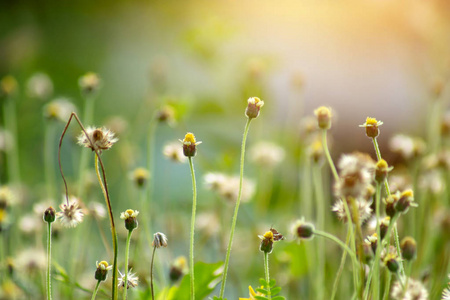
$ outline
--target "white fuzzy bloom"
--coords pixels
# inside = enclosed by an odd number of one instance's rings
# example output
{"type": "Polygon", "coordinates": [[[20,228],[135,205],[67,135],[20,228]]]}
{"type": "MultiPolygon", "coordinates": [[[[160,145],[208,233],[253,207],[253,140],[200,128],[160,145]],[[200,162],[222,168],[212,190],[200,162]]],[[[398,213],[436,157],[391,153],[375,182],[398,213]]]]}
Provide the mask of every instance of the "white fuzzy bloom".
{"type": "Polygon", "coordinates": [[[179,142],[172,142],[170,143],[165,145],[163,149],[163,155],[174,162],[181,163],[183,163],[187,161],[187,159],[185,155],[184,157],[183,149],[180,145],[179,142]]]}
{"type": "Polygon", "coordinates": [[[397,134],[390,139],[389,143],[389,147],[392,152],[399,154],[402,158],[407,159],[409,159],[413,156],[414,152],[414,141],[412,137],[405,135],[401,134],[397,134]]]}
{"type": "MultiPolygon", "coordinates": [[[[212,190],[217,192],[220,196],[232,202],[236,201],[238,196],[240,180],[239,176],[230,176],[220,173],[207,173],[204,178],[205,183],[207,187],[212,190]]],[[[243,182],[241,198],[241,202],[249,202],[254,195],[256,191],[256,183],[252,180],[243,177],[243,182]]]]}
{"type": "Polygon", "coordinates": [[[29,78],[26,84],[26,88],[27,94],[30,98],[34,98],[42,100],[46,100],[52,95],[53,91],[53,85],[52,81],[48,75],[44,73],[36,73],[29,78]]]}
{"type": "Polygon", "coordinates": [[[89,205],[89,211],[95,218],[102,219],[106,217],[106,209],[104,205],[98,202],[90,202],[89,205]]]}
{"type": "Polygon", "coordinates": [[[50,102],[43,107],[43,111],[44,117],[48,118],[49,119],[58,120],[62,122],[67,122],[71,114],[71,113],[76,111],[76,109],[75,105],[65,98],[58,98],[50,102]]]}
{"type": "Polygon", "coordinates": [[[43,212],[42,210],[40,218],[38,217],[34,214],[27,214],[20,218],[19,225],[19,229],[26,234],[36,234],[40,232],[44,223],[42,221],[42,216],[43,212]]]}
{"type": "Polygon", "coordinates": [[[420,281],[409,278],[407,288],[406,286],[406,291],[403,296],[403,289],[401,284],[397,280],[393,285],[391,291],[391,297],[395,300],[429,300],[429,295],[427,290],[420,281]]]}
{"type": "MultiPolygon", "coordinates": [[[[359,216],[359,220],[361,224],[363,223],[370,218],[372,211],[373,210],[369,207],[371,206],[371,202],[367,201],[364,199],[360,198],[360,199],[355,200],[358,208],[359,216]]],[[[346,214],[343,201],[339,198],[335,203],[332,208],[332,211],[335,212],[338,218],[345,223],[348,221],[347,214],[346,214]]],[[[349,205],[350,214],[353,218],[351,206],[349,205]]]]}
{"type": "Polygon", "coordinates": [[[82,209],[79,208],[79,202],[77,198],[73,196],[69,197],[69,202],[68,206],[67,203],[64,199],[63,202],[60,206],[61,211],[57,213],[57,216],[61,223],[64,227],[72,228],[77,226],[77,225],[83,221],[84,213],[83,214],[82,209]]]}
{"type": "Polygon", "coordinates": [[[14,263],[17,268],[19,272],[26,276],[29,276],[29,272],[37,271],[40,270],[44,270],[46,267],[46,254],[40,249],[28,249],[21,251],[15,260],[14,258],[14,263]]]}
{"type": "MultiPolygon", "coordinates": [[[[138,284],[139,279],[136,273],[131,273],[131,268],[128,273],[127,280],[127,289],[136,287],[138,284]]],[[[125,284],[125,274],[122,274],[119,270],[120,277],[119,275],[118,282],[118,287],[120,287],[124,288],[125,284]]]]}
{"type": "Polygon", "coordinates": [[[102,128],[88,127],[86,130],[86,134],[83,132],[79,135],[78,140],[78,144],[87,148],[91,148],[93,152],[95,150],[100,152],[103,150],[107,150],[111,148],[113,144],[117,142],[118,138],[115,137],[113,132],[108,129],[104,127],[102,128]]]}
{"type": "Polygon", "coordinates": [[[279,164],[284,160],[285,156],[285,152],[283,148],[278,145],[274,143],[268,142],[260,142],[252,146],[249,150],[249,157],[251,161],[263,167],[267,167],[272,168],[279,164]]]}
{"type": "Polygon", "coordinates": [[[154,239],[152,243],[152,247],[160,248],[161,247],[167,247],[167,243],[168,239],[167,239],[166,235],[160,232],[158,232],[154,234],[154,239]]]}

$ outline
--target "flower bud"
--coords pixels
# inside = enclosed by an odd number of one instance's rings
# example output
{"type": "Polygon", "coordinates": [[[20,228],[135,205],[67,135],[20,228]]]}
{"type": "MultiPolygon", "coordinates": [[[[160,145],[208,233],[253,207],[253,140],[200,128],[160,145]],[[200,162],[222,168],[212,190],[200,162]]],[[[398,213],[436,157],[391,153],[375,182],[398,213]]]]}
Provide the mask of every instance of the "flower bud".
{"type": "Polygon", "coordinates": [[[414,200],[413,190],[407,190],[403,192],[402,192],[399,199],[398,200],[395,204],[395,210],[400,213],[406,213],[414,200]]]}
{"type": "Polygon", "coordinates": [[[258,117],[260,112],[260,108],[264,105],[264,101],[260,100],[258,97],[252,97],[248,99],[248,105],[245,111],[246,116],[250,119],[258,117]]]}
{"type": "Polygon", "coordinates": [[[169,273],[169,278],[174,282],[180,279],[183,275],[187,273],[187,265],[186,258],[183,256],[179,256],[181,257],[177,257],[171,266],[169,273]]]}
{"type": "Polygon", "coordinates": [[[45,222],[50,223],[54,222],[56,218],[56,210],[52,207],[51,206],[45,210],[43,218],[45,222]]]}
{"type": "Polygon", "coordinates": [[[376,163],[375,172],[375,181],[380,184],[384,182],[385,182],[386,179],[388,174],[393,168],[388,166],[387,162],[383,159],[381,159],[376,163]]]}
{"type": "Polygon", "coordinates": [[[183,152],[186,157],[194,157],[196,154],[196,150],[197,152],[196,146],[202,143],[201,141],[197,142],[196,141],[194,134],[188,132],[185,136],[184,140],[181,140],[179,141],[183,143],[183,152]]]}
{"type": "Polygon", "coordinates": [[[120,218],[125,220],[125,226],[127,230],[131,231],[137,228],[138,226],[138,222],[136,218],[139,213],[139,211],[134,211],[130,209],[129,209],[124,212],[122,212],[120,218]]]}
{"type": "Polygon", "coordinates": [[[323,106],[321,106],[314,111],[315,116],[316,115],[318,123],[318,127],[322,129],[326,129],[326,130],[331,128],[331,118],[332,116],[331,109],[327,107],[323,106]]]}
{"type": "Polygon", "coordinates": [[[89,72],[79,78],[79,86],[81,90],[81,92],[85,95],[89,95],[93,94],[98,91],[101,85],[101,80],[96,73],[90,72],[89,72]]]}
{"type": "Polygon", "coordinates": [[[376,138],[379,134],[379,128],[377,128],[383,124],[383,122],[379,121],[378,121],[374,118],[367,117],[366,122],[362,125],[359,126],[361,127],[365,127],[366,131],[366,136],[370,138],[376,138]]]}
{"type": "Polygon", "coordinates": [[[400,267],[399,263],[398,258],[395,254],[390,253],[385,257],[384,262],[387,268],[393,273],[397,273],[400,267]]]}
{"type": "Polygon", "coordinates": [[[402,258],[409,261],[413,260],[416,258],[417,246],[416,241],[411,237],[406,237],[401,241],[400,246],[402,254],[402,258]]]}
{"type": "Polygon", "coordinates": [[[172,106],[168,105],[166,105],[161,108],[161,109],[157,111],[156,117],[159,122],[166,122],[170,125],[175,123],[175,110],[172,106]]]}
{"type": "Polygon", "coordinates": [[[99,281],[104,281],[106,280],[108,271],[112,269],[113,266],[109,266],[107,262],[106,261],[102,261],[99,263],[100,262],[96,262],[97,270],[96,268],[95,275],[95,279],[99,281]]]}
{"type": "Polygon", "coordinates": [[[265,253],[271,253],[273,249],[273,245],[274,241],[273,234],[271,231],[267,231],[263,236],[259,236],[261,239],[260,247],[260,251],[264,252],[265,253]]]}
{"type": "Polygon", "coordinates": [[[365,242],[370,245],[372,250],[374,254],[376,253],[377,245],[378,238],[376,233],[375,233],[372,235],[367,237],[365,242]]]}
{"type": "Polygon", "coordinates": [[[295,222],[292,228],[293,233],[298,237],[298,238],[308,240],[313,238],[315,228],[313,224],[305,222],[303,218],[302,219],[295,222]]]}
{"type": "Polygon", "coordinates": [[[133,171],[132,178],[134,182],[135,182],[138,187],[144,187],[147,182],[150,176],[149,172],[146,169],[142,168],[137,168],[133,171]]]}
{"type": "Polygon", "coordinates": [[[380,226],[380,237],[382,241],[386,235],[389,225],[390,221],[390,217],[386,217],[381,221],[380,226]]]}
{"type": "Polygon", "coordinates": [[[398,195],[396,194],[392,194],[388,196],[385,201],[386,207],[385,206],[386,216],[387,214],[390,218],[394,218],[393,217],[396,213],[395,205],[398,200],[398,195]]]}

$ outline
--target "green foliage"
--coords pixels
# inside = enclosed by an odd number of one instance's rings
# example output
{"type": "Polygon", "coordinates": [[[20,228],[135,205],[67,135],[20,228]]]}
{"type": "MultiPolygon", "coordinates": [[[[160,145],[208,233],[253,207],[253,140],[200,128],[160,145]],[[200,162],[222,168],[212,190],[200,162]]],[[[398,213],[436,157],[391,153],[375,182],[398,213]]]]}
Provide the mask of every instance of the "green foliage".
{"type": "Polygon", "coordinates": [[[256,294],[255,299],[262,300],[268,300],[269,292],[269,288],[268,288],[270,285],[270,295],[272,300],[283,300],[286,298],[282,296],[275,296],[281,292],[281,287],[277,286],[276,287],[276,283],[275,279],[271,279],[269,283],[268,284],[266,280],[262,278],[261,277],[260,282],[260,283],[262,287],[254,289],[258,292],[263,295],[257,295],[256,294]]]}
{"type": "MultiPolygon", "coordinates": [[[[195,264],[195,290],[196,298],[203,299],[207,297],[214,289],[216,285],[220,282],[221,272],[218,272],[219,268],[224,264],[220,262],[210,264],[210,263],[199,262],[195,264]]],[[[190,277],[187,273],[183,278],[179,286],[175,286],[170,288],[168,297],[165,299],[170,300],[189,300],[190,294],[190,277]]]]}

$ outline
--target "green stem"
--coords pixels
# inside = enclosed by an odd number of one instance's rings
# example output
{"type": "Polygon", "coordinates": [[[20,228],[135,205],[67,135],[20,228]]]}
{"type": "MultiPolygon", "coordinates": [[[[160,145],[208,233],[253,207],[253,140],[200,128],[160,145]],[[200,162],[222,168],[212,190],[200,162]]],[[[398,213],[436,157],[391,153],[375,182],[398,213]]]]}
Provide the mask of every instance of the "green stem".
{"type": "Polygon", "coordinates": [[[386,280],[384,289],[383,300],[388,300],[389,298],[390,285],[391,277],[391,273],[389,272],[387,272],[386,280]]]}
{"type": "MultiPolygon", "coordinates": [[[[315,191],[316,203],[316,217],[317,223],[319,228],[325,228],[325,218],[324,211],[325,213],[324,203],[322,180],[320,172],[320,168],[317,164],[313,166],[313,179],[315,191]]],[[[324,294],[325,277],[325,268],[324,270],[325,265],[324,261],[325,257],[325,248],[323,240],[319,240],[318,243],[317,256],[318,254],[318,266],[316,270],[316,274],[317,278],[316,282],[317,286],[316,294],[318,299],[324,299],[324,294]]]]}
{"type": "MultiPolygon", "coordinates": [[[[150,175],[150,177],[147,183],[146,187],[148,196],[147,203],[151,203],[152,199],[153,188],[154,178],[154,174],[153,170],[154,164],[154,154],[155,150],[154,143],[156,128],[158,124],[155,113],[150,120],[148,135],[147,145],[148,149],[147,156],[147,168],[150,175]]],[[[151,211],[151,207],[147,207],[149,213],[151,211]]],[[[151,220],[151,215],[150,218],[151,220]]]]}
{"type": "Polygon", "coordinates": [[[18,183],[20,182],[20,164],[19,153],[18,134],[17,127],[16,108],[15,101],[12,97],[8,97],[4,103],[4,117],[5,127],[13,137],[12,146],[7,152],[7,156],[8,178],[9,182],[18,183]]]}
{"type": "Polygon", "coordinates": [[[50,300],[52,299],[51,294],[51,249],[51,235],[52,231],[51,226],[51,222],[48,222],[48,230],[47,249],[47,299],[50,300]]]}
{"type": "MultiPolygon", "coordinates": [[[[346,261],[347,251],[343,251],[339,268],[334,282],[333,287],[331,298],[331,300],[335,300],[333,299],[335,298],[338,286],[343,270],[344,266],[346,261]]],[[[350,241],[350,232],[351,231],[347,230],[347,233],[345,245],[348,245],[350,241]]]]}
{"type": "Polygon", "coordinates": [[[250,123],[252,119],[248,118],[245,126],[242,143],[241,149],[240,168],[240,182],[238,195],[232,221],[230,236],[228,244],[227,252],[224,266],[224,270],[221,285],[220,294],[219,298],[223,298],[224,294],[225,287],[228,269],[231,250],[234,234],[237,218],[241,198],[243,182],[244,167],[245,149],[246,141],[249,129],[250,123]]]}
{"type": "Polygon", "coordinates": [[[93,293],[91,300],[95,300],[99,287],[101,281],[99,280],[98,280],[93,293]]]}
{"type": "Polygon", "coordinates": [[[330,239],[331,240],[338,244],[341,248],[349,254],[352,260],[356,265],[357,263],[357,261],[355,252],[352,250],[344,243],[340,240],[334,236],[326,232],[315,229],[314,232],[315,235],[330,239]]]}
{"type": "Polygon", "coordinates": [[[55,188],[55,176],[54,172],[55,168],[54,159],[55,155],[54,154],[54,141],[56,130],[55,122],[50,120],[46,122],[44,149],[44,160],[45,162],[44,167],[47,190],[47,196],[50,199],[54,199],[55,195],[54,186],[55,188]]]}
{"type": "MultiPolygon", "coordinates": [[[[345,212],[347,217],[348,231],[350,234],[350,242],[351,248],[354,253],[356,253],[356,248],[355,237],[353,229],[353,222],[349,207],[348,208],[347,199],[342,199],[343,203],[345,212]]],[[[357,273],[357,265],[353,259],[352,262],[352,272],[355,290],[356,289],[358,290],[359,285],[357,273]]]]}
{"type": "Polygon", "coordinates": [[[129,270],[128,272],[129,253],[130,241],[132,233],[133,230],[129,230],[128,233],[126,242],[125,261],[125,269],[124,288],[123,299],[125,300],[127,299],[128,281],[128,276],[129,270]]]}
{"type": "Polygon", "coordinates": [[[98,180],[102,190],[105,200],[109,214],[110,220],[111,229],[113,245],[114,256],[113,265],[113,269],[112,292],[112,299],[117,300],[118,296],[118,288],[117,284],[118,276],[118,268],[117,261],[118,253],[117,236],[112,209],[109,197],[105,187],[106,183],[107,182],[103,183],[99,170],[99,158],[97,154],[95,154],[95,168],[98,180]]]}
{"type": "Polygon", "coordinates": [[[327,144],[327,131],[328,130],[324,129],[322,131],[322,144],[327,160],[329,164],[335,180],[337,181],[339,178],[337,171],[330,154],[327,144]]]}
{"type": "Polygon", "coordinates": [[[193,197],[192,214],[191,218],[190,241],[190,255],[189,253],[190,259],[190,282],[191,300],[195,300],[195,296],[194,273],[194,240],[195,220],[196,208],[197,198],[197,194],[195,174],[193,163],[193,158],[189,156],[189,162],[192,180],[193,192],[193,197]]]}
{"type": "MultiPolygon", "coordinates": [[[[89,155],[88,151],[82,151],[80,160],[79,169],[79,176],[78,189],[77,194],[79,198],[83,199],[85,187],[85,170],[87,166],[88,160],[88,155],[89,155]]],[[[87,97],[87,95],[84,99],[84,107],[83,120],[84,124],[91,124],[93,121],[94,106],[95,100],[93,97],[87,97]]]]}
{"type": "Polygon", "coordinates": [[[264,262],[265,274],[265,278],[267,286],[267,296],[269,300],[271,299],[270,284],[269,267],[269,254],[268,252],[264,252],[264,262]]]}
{"type": "Polygon", "coordinates": [[[155,246],[152,253],[151,263],[150,276],[150,281],[152,296],[152,300],[154,300],[155,299],[154,294],[153,277],[153,273],[154,259],[156,248],[155,246]]]}

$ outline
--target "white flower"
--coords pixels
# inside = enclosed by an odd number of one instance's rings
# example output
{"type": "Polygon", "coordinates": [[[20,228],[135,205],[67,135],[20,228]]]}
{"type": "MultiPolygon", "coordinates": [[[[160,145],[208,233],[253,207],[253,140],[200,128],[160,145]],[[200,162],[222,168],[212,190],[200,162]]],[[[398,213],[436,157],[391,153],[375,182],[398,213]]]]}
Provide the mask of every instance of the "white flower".
{"type": "Polygon", "coordinates": [[[58,120],[62,122],[67,122],[72,112],[76,111],[75,105],[65,98],[57,98],[44,106],[43,110],[44,117],[48,118],[49,119],[58,120]]]}
{"type": "MultiPolygon", "coordinates": [[[[367,201],[363,198],[355,200],[358,208],[359,216],[359,220],[361,224],[363,223],[370,218],[372,210],[370,207],[372,203],[367,201]]],[[[340,199],[338,199],[332,208],[332,211],[336,213],[339,219],[345,223],[348,221],[347,214],[346,214],[343,201],[340,199]]],[[[349,204],[348,203],[349,207],[350,213],[353,219],[352,210],[349,204]]]]}
{"type": "Polygon", "coordinates": [[[77,225],[83,221],[84,214],[80,208],[79,207],[78,200],[77,198],[72,196],[69,200],[69,205],[65,200],[60,206],[61,212],[57,212],[57,216],[61,223],[64,227],[72,228],[77,226],[77,225]]]}
{"type": "MultiPolygon", "coordinates": [[[[128,273],[127,280],[127,288],[128,290],[131,286],[133,288],[137,286],[138,284],[139,279],[137,275],[135,273],[131,273],[131,268],[128,273]]],[[[122,289],[125,285],[125,274],[122,274],[119,270],[120,277],[119,275],[118,282],[118,287],[122,287],[122,289]]]]}
{"type": "Polygon", "coordinates": [[[171,160],[175,162],[182,163],[186,162],[187,160],[183,153],[183,149],[181,148],[180,147],[178,142],[172,142],[170,143],[165,145],[163,149],[163,152],[164,156],[171,160]]]}
{"type": "Polygon", "coordinates": [[[250,160],[259,165],[263,167],[267,167],[272,168],[279,164],[284,160],[285,154],[284,149],[276,144],[268,142],[260,142],[252,146],[249,150],[249,156],[250,160]]]}
{"type": "Polygon", "coordinates": [[[53,84],[50,78],[47,74],[43,73],[36,73],[29,78],[26,84],[27,95],[31,98],[36,98],[41,100],[45,100],[52,95],[53,91],[53,84]]]}
{"type": "Polygon", "coordinates": [[[403,289],[401,284],[397,281],[393,284],[391,292],[391,297],[395,300],[428,300],[429,296],[428,292],[420,281],[409,278],[407,288],[406,286],[406,291],[403,295],[403,289]]]}
{"type": "Polygon", "coordinates": [[[136,218],[138,216],[139,212],[140,211],[130,209],[126,210],[127,211],[121,213],[120,218],[126,220],[130,218],[136,218]]]}
{"type": "Polygon", "coordinates": [[[90,202],[89,205],[89,211],[95,218],[102,219],[106,217],[106,210],[103,204],[102,204],[98,202],[90,202]]]}
{"type": "Polygon", "coordinates": [[[86,135],[83,131],[78,138],[78,144],[87,148],[91,148],[93,152],[95,150],[100,152],[103,150],[107,150],[111,148],[113,144],[117,142],[118,138],[114,137],[114,133],[105,127],[101,128],[88,127],[86,130],[86,135]]]}
{"type": "Polygon", "coordinates": [[[28,249],[22,251],[17,257],[14,261],[16,266],[20,273],[28,276],[30,272],[38,270],[44,270],[46,267],[46,254],[42,250],[38,249],[28,249]]]}

